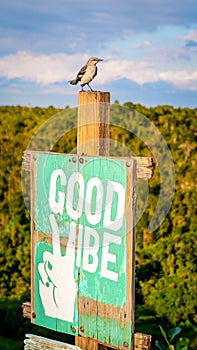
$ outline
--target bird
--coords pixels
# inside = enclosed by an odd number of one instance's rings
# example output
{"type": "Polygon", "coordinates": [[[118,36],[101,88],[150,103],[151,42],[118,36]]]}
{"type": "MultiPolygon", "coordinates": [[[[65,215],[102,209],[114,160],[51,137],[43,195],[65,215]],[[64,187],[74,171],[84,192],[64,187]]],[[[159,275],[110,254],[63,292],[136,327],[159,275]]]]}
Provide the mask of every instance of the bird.
{"type": "Polygon", "coordinates": [[[95,77],[97,74],[97,68],[96,64],[101,61],[103,61],[104,60],[96,57],[90,57],[87,62],[80,70],[77,75],[75,79],[68,82],[72,85],[76,85],[79,81],[81,85],[81,91],[84,91],[83,88],[85,85],[89,85],[88,86],[93,93],[94,91],[89,84],[95,77]]]}

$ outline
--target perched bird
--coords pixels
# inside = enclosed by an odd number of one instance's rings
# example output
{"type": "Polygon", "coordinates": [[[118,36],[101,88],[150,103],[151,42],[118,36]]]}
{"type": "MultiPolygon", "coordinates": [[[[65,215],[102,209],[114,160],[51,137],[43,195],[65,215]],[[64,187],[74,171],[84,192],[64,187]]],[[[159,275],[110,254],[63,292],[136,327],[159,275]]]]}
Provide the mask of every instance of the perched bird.
{"type": "Polygon", "coordinates": [[[90,57],[86,64],[86,65],[83,66],[78,73],[76,79],[69,81],[71,85],[76,85],[79,81],[81,85],[81,91],[84,91],[83,88],[87,84],[91,91],[95,91],[90,87],[89,83],[94,79],[97,74],[97,68],[96,64],[101,61],[103,61],[104,60],[94,57],[90,57]]]}

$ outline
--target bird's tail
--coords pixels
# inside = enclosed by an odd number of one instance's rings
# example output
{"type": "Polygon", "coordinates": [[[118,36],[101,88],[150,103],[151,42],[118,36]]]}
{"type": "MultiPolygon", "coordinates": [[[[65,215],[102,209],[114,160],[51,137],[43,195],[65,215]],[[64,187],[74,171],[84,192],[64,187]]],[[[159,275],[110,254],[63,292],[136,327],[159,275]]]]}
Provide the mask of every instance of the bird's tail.
{"type": "Polygon", "coordinates": [[[76,85],[77,84],[79,80],[77,78],[68,82],[72,85],[76,85]]]}

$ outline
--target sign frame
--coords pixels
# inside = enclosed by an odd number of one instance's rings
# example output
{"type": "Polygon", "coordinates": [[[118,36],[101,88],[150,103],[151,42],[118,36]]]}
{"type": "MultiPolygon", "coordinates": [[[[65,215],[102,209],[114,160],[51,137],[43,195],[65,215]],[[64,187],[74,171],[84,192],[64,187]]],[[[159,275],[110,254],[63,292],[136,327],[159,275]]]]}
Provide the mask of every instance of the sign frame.
{"type": "MultiPolygon", "coordinates": [[[[36,320],[37,316],[34,308],[35,292],[34,288],[35,280],[35,271],[34,267],[35,261],[35,244],[43,239],[43,233],[35,229],[35,213],[36,191],[36,162],[37,154],[40,154],[69,157],[70,161],[77,165],[82,164],[87,159],[107,159],[116,161],[120,160],[125,163],[126,179],[125,216],[126,228],[126,299],[124,307],[120,308],[112,305],[104,304],[95,300],[78,295],[77,300],[79,317],[78,320],[78,327],[69,324],[67,329],[57,326],[58,322],[53,322],[58,331],[89,338],[95,339],[108,346],[114,346],[120,349],[132,349],[133,345],[134,325],[135,289],[135,234],[135,219],[137,162],[135,157],[127,157],[123,158],[111,157],[92,157],[64,154],[49,152],[31,152],[30,166],[31,188],[31,277],[31,303],[32,307],[31,322],[37,324],[36,320]],[[124,334],[117,342],[117,332],[119,332],[120,328],[124,329],[124,334]],[[101,317],[105,322],[99,322],[101,317]],[[96,323],[92,323],[93,319],[95,319],[96,323]]],[[[44,237],[45,240],[48,239],[50,243],[50,237],[44,237]]],[[[44,319],[42,325],[44,326],[44,319]]]]}

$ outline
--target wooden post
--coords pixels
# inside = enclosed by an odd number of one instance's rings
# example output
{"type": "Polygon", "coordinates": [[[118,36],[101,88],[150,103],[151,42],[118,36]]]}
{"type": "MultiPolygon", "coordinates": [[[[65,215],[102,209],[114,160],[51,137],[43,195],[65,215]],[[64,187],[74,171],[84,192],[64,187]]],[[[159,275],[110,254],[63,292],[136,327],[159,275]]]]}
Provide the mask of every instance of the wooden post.
{"type": "Polygon", "coordinates": [[[79,92],[78,97],[78,117],[77,140],[77,154],[80,155],[82,154],[90,156],[109,156],[109,135],[110,113],[110,92],[87,92],[79,92]]]}
{"type": "MultiPolygon", "coordinates": [[[[110,92],[87,92],[79,92],[78,97],[78,117],[77,140],[77,154],[80,155],[82,154],[90,156],[108,156],[110,152],[109,147],[109,143],[110,135],[109,137],[110,115],[110,92]]],[[[98,340],[95,340],[79,336],[75,338],[75,344],[84,350],[103,350],[107,349],[107,347],[98,343],[98,340]]]]}

